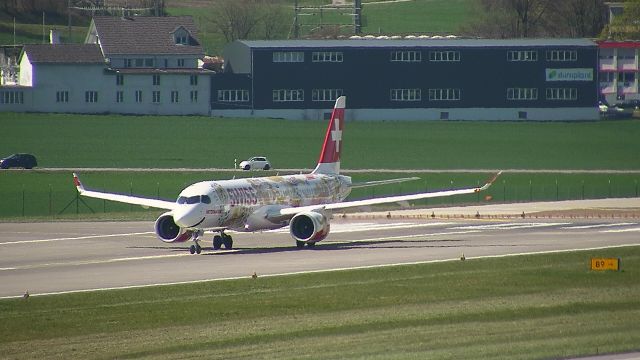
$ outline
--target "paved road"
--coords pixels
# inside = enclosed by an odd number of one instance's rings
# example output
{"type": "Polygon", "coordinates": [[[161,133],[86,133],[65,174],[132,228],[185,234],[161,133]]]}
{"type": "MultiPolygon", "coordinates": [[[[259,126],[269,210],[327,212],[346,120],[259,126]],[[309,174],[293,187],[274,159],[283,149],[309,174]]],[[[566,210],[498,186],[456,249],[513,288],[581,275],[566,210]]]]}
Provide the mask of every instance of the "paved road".
{"type": "Polygon", "coordinates": [[[78,222],[38,223],[0,223],[0,297],[21,296],[26,290],[32,295],[62,292],[211,280],[249,276],[255,272],[260,276],[313,271],[459,259],[463,253],[467,258],[565,250],[640,245],[640,220],[532,220],[528,219],[500,220],[459,220],[376,218],[361,220],[337,217],[332,223],[332,231],[328,239],[319,244],[315,250],[297,250],[286,229],[256,234],[234,234],[235,251],[204,251],[202,255],[189,255],[188,244],[165,244],[154,238],[152,222],[78,222]]]}

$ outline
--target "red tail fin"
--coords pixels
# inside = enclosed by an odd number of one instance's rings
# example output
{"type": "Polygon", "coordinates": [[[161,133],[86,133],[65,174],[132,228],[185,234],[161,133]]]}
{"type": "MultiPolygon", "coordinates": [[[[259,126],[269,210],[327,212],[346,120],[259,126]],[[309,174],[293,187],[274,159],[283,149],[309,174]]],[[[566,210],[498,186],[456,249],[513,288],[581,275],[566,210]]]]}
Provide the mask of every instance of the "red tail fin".
{"type": "Polygon", "coordinates": [[[319,160],[317,165],[313,172],[314,173],[329,174],[338,174],[340,170],[340,157],[342,145],[342,136],[344,124],[344,117],[346,100],[346,96],[340,96],[336,101],[327,130],[319,160]]]}

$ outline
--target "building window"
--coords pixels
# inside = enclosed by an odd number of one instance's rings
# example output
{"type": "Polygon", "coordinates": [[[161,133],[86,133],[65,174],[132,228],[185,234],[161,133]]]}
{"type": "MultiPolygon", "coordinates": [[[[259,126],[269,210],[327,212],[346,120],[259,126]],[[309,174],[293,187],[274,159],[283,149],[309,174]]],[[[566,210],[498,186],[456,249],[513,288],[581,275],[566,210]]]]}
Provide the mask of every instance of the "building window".
{"type": "MultiPolygon", "coordinates": [[[[249,102],[249,90],[217,90],[218,97],[218,101],[223,102],[249,102]]],[[[196,94],[197,96],[197,91],[196,94]]]]}
{"type": "Polygon", "coordinates": [[[143,99],[142,95],[142,91],[140,90],[136,90],[135,93],[135,102],[138,103],[142,103],[143,99]]]}
{"type": "Polygon", "coordinates": [[[124,85],[124,76],[121,74],[117,74],[116,77],[116,84],[117,86],[121,86],[124,85]]]}
{"type": "Polygon", "coordinates": [[[460,61],[460,52],[458,51],[433,51],[429,52],[429,61],[438,62],[455,62],[460,61]]]}
{"type": "Polygon", "coordinates": [[[98,101],[98,92],[96,91],[86,91],[85,94],[85,102],[90,103],[97,103],[98,101]]]}
{"type": "Polygon", "coordinates": [[[178,59],[177,62],[177,66],[180,67],[184,67],[185,65],[185,59],[178,59]]]}
{"type": "Polygon", "coordinates": [[[461,90],[456,88],[442,88],[440,89],[429,89],[429,101],[456,101],[461,99],[461,90]]]}
{"type": "Polygon", "coordinates": [[[159,86],[160,84],[160,75],[158,74],[154,74],[153,77],[152,81],[154,86],[159,86]]]}
{"type": "Polygon", "coordinates": [[[623,86],[628,87],[633,85],[635,81],[636,74],[633,72],[622,72],[618,73],[618,82],[623,84],[623,86]]]}
{"type": "Polygon", "coordinates": [[[538,100],[538,88],[507,88],[507,100],[538,100]]]}
{"type": "Polygon", "coordinates": [[[273,62],[289,62],[287,63],[296,62],[304,62],[304,52],[273,52],[273,62]]]}
{"type": "Polygon", "coordinates": [[[144,59],[142,58],[136,58],[135,61],[135,67],[143,67],[144,61],[144,59]]]}
{"type": "Polygon", "coordinates": [[[566,101],[577,100],[577,88],[546,88],[546,100],[564,100],[566,101]]]}
{"type": "Polygon", "coordinates": [[[175,38],[175,43],[179,45],[186,45],[188,42],[188,37],[185,35],[176,35],[175,38]]]}
{"type": "Polygon", "coordinates": [[[272,91],[272,96],[273,102],[295,102],[304,101],[304,90],[300,89],[278,89],[272,91]]]}
{"type": "Polygon", "coordinates": [[[21,91],[2,91],[4,92],[0,92],[0,103],[7,104],[23,104],[24,102],[24,93],[21,91]]]}
{"type": "Polygon", "coordinates": [[[577,50],[548,50],[546,53],[546,61],[557,61],[562,62],[573,61],[577,61],[577,50]]]}
{"type": "Polygon", "coordinates": [[[117,91],[116,94],[116,102],[119,103],[123,103],[124,101],[124,92],[122,91],[117,91]]]}
{"type": "Polygon", "coordinates": [[[421,101],[421,89],[390,89],[390,101],[421,101]]]}
{"type": "Polygon", "coordinates": [[[518,119],[522,120],[526,120],[528,115],[526,111],[519,111],[518,114],[518,119]]]}
{"type": "Polygon", "coordinates": [[[343,94],[343,89],[312,89],[312,101],[335,101],[337,98],[343,94]]]}
{"type": "Polygon", "coordinates": [[[600,72],[600,82],[613,82],[615,78],[615,73],[613,72],[600,72]]]}
{"type": "Polygon", "coordinates": [[[56,94],[56,102],[61,103],[67,103],[69,100],[69,92],[67,91],[57,91],[56,94]]]}
{"type": "Polygon", "coordinates": [[[449,118],[449,112],[440,112],[440,120],[448,120],[449,118]]]}
{"type": "Polygon", "coordinates": [[[421,52],[419,51],[392,51],[390,54],[390,61],[393,62],[421,62],[422,60],[421,52]]]}
{"type": "MultiPolygon", "coordinates": [[[[190,91],[190,99],[191,103],[197,103],[198,101],[198,92],[197,90],[194,90],[190,91]]],[[[248,97],[248,94],[247,95],[248,97]]]]}
{"type": "Polygon", "coordinates": [[[152,58],[145,58],[145,67],[154,67],[154,59],[152,58]]]}
{"type": "Polygon", "coordinates": [[[507,52],[507,60],[510,61],[527,61],[534,62],[538,60],[538,52],[535,50],[513,50],[507,52]]]}
{"type": "Polygon", "coordinates": [[[127,68],[129,68],[133,66],[132,63],[132,59],[126,59],[124,60],[125,64],[124,67],[127,68]]]}
{"type": "Polygon", "coordinates": [[[168,64],[168,59],[164,59],[164,68],[168,68],[169,67],[168,64]]]}
{"type": "Polygon", "coordinates": [[[174,103],[178,103],[179,101],[179,92],[177,91],[171,91],[171,102],[174,103]]]}
{"type": "Polygon", "coordinates": [[[313,52],[312,55],[312,62],[343,62],[343,52],[313,52]]]}
{"type": "Polygon", "coordinates": [[[158,104],[156,103],[160,103],[161,96],[160,91],[153,91],[152,94],[152,102],[158,104]]]}
{"type": "Polygon", "coordinates": [[[195,86],[199,85],[198,84],[198,76],[196,75],[191,75],[190,78],[190,85],[195,86]]]}

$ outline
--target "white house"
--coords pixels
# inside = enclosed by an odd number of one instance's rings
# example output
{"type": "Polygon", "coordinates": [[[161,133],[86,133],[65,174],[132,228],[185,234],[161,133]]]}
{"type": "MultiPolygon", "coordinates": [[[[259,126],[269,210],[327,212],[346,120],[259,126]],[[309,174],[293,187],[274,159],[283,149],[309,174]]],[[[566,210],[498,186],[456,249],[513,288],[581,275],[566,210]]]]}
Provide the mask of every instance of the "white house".
{"type": "Polygon", "coordinates": [[[211,71],[199,68],[199,60],[205,56],[197,37],[197,30],[191,17],[110,17],[100,16],[93,19],[84,44],[59,44],[25,45],[20,61],[20,72],[18,85],[0,87],[0,111],[150,114],[175,115],[209,115],[210,83],[211,71]]]}

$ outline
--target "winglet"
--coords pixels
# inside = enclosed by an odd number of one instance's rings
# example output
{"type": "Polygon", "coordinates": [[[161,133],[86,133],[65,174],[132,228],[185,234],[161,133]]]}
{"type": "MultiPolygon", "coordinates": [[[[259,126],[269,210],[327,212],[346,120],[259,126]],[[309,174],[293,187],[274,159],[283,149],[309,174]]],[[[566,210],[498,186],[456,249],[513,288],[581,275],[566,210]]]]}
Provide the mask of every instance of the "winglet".
{"type": "Polygon", "coordinates": [[[79,193],[83,193],[85,190],[85,189],[76,173],[73,173],[73,175],[74,183],[79,193]]]}
{"type": "Polygon", "coordinates": [[[496,180],[502,173],[502,169],[495,174],[481,187],[477,189],[476,188],[476,192],[483,191],[489,188],[496,180]]]}

